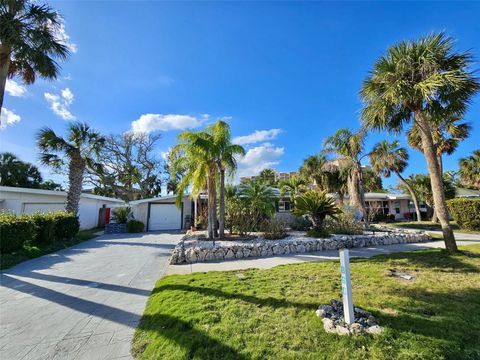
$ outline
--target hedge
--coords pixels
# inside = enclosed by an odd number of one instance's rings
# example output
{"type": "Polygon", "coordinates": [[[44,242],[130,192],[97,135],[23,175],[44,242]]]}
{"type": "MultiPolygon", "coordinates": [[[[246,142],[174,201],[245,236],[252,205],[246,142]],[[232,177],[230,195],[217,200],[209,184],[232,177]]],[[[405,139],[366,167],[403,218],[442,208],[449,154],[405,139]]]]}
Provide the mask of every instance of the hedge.
{"type": "Polygon", "coordinates": [[[452,216],[459,226],[461,228],[471,230],[480,230],[480,199],[470,199],[458,198],[456,199],[452,199],[447,201],[448,207],[452,216]]]}
{"type": "Polygon", "coordinates": [[[129,220],[127,224],[128,232],[130,233],[134,233],[143,232],[144,230],[144,223],[140,221],[136,220],[129,220]]]}
{"type": "Polygon", "coordinates": [[[63,211],[42,213],[36,213],[32,215],[22,215],[18,217],[10,213],[0,213],[0,252],[5,253],[12,252],[20,249],[24,246],[33,245],[45,245],[72,239],[79,232],[79,221],[77,215],[63,211]]]}

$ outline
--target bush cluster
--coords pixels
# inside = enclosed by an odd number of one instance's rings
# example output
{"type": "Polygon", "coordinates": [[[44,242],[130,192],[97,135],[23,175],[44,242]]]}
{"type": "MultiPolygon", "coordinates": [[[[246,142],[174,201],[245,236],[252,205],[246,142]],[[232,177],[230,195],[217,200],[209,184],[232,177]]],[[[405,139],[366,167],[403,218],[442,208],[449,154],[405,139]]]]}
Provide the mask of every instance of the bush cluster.
{"type": "Polygon", "coordinates": [[[273,218],[264,222],[262,226],[263,234],[265,239],[274,240],[285,238],[287,234],[285,223],[277,219],[273,218]]]}
{"type": "Polygon", "coordinates": [[[143,232],[145,227],[144,223],[138,220],[131,219],[133,220],[128,221],[127,226],[128,232],[131,233],[136,233],[143,232]]]}
{"type": "Polygon", "coordinates": [[[324,225],[326,233],[339,234],[350,235],[363,234],[363,224],[357,221],[352,210],[348,208],[344,208],[335,218],[331,217],[327,217],[324,225]]]}
{"type": "Polygon", "coordinates": [[[306,217],[302,216],[297,216],[299,217],[294,217],[290,224],[290,228],[293,230],[300,231],[306,231],[310,229],[313,225],[311,221],[306,217]]]}
{"type": "Polygon", "coordinates": [[[461,228],[471,230],[480,230],[480,199],[471,199],[455,198],[447,201],[450,212],[452,216],[459,226],[461,228]]]}
{"type": "Polygon", "coordinates": [[[63,211],[42,213],[36,213],[32,215],[25,215],[17,216],[11,213],[0,213],[0,253],[9,253],[19,250],[26,245],[45,245],[70,240],[79,232],[79,221],[77,215],[63,211]]]}

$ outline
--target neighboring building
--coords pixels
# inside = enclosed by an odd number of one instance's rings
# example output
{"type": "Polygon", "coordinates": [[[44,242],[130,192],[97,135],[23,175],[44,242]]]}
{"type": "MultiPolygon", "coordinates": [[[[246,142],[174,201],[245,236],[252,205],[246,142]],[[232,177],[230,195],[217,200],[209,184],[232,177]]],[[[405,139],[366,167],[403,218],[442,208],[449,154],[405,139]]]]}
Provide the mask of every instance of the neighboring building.
{"type": "Polygon", "coordinates": [[[240,183],[242,183],[255,180],[258,176],[243,176],[245,177],[240,177],[240,183]]]}
{"type": "Polygon", "coordinates": [[[180,208],[175,205],[176,195],[170,195],[168,196],[131,201],[129,205],[132,209],[133,215],[136,220],[142,221],[145,225],[145,231],[174,230],[188,229],[192,225],[195,218],[196,202],[192,201],[189,195],[184,195],[180,208]]]}
{"type": "MultiPolygon", "coordinates": [[[[0,186],[0,209],[14,212],[16,215],[34,213],[38,211],[43,212],[65,210],[67,193],[63,191],[42,190],[38,189],[11,187],[0,186]]],[[[88,229],[97,227],[99,223],[99,214],[101,208],[109,208],[122,206],[126,205],[123,200],[106,197],[90,194],[81,194],[78,214],[80,222],[80,229],[88,229]]]]}
{"type": "Polygon", "coordinates": [[[286,181],[290,180],[293,176],[297,176],[299,174],[296,172],[275,172],[275,179],[277,182],[286,181]]]}
{"type": "Polygon", "coordinates": [[[469,189],[463,188],[456,188],[456,198],[480,198],[480,190],[469,189]]]}

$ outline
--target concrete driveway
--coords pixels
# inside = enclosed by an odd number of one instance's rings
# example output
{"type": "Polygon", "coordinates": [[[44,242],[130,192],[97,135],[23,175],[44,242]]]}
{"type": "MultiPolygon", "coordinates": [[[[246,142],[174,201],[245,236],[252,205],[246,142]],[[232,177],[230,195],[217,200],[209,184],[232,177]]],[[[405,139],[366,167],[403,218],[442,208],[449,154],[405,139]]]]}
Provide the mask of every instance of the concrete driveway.
{"type": "Polygon", "coordinates": [[[130,345],[133,334],[155,282],[165,271],[170,253],[182,235],[178,233],[150,233],[135,235],[104,235],[58,252],[25,262],[5,271],[1,275],[0,298],[0,359],[130,359],[130,345]]]}

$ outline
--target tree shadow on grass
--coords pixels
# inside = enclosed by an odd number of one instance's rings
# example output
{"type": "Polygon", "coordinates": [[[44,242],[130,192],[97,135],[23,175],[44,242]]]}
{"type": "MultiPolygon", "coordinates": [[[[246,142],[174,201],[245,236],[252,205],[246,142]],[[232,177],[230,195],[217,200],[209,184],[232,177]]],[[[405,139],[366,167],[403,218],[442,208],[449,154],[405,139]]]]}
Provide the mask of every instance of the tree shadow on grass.
{"type": "MultiPolygon", "coordinates": [[[[238,352],[238,350],[212,337],[205,332],[197,328],[191,323],[169,315],[156,313],[158,314],[145,314],[142,318],[138,327],[137,332],[132,345],[132,354],[139,355],[146,350],[148,353],[148,341],[144,342],[136,338],[140,331],[146,331],[149,338],[157,344],[156,337],[162,337],[178,345],[185,350],[186,354],[181,357],[185,359],[226,360],[247,360],[251,358],[238,352]],[[149,335],[152,331],[155,335],[149,335]]],[[[153,348],[152,350],[153,354],[150,354],[150,358],[160,358],[153,348]]]]}
{"type": "Polygon", "coordinates": [[[266,306],[274,308],[279,308],[294,307],[306,310],[316,310],[319,304],[293,302],[281,299],[270,297],[264,298],[238,293],[230,293],[217,289],[178,284],[168,284],[166,285],[161,285],[153,290],[152,295],[159,293],[166,290],[168,291],[173,290],[188,292],[192,292],[208,296],[219,298],[235,300],[240,300],[261,306],[266,306]]]}
{"type": "Polygon", "coordinates": [[[428,268],[437,268],[444,272],[455,272],[476,273],[480,272],[480,267],[471,264],[466,261],[469,258],[479,258],[480,254],[467,251],[461,251],[457,254],[450,254],[447,250],[441,249],[430,249],[426,250],[410,251],[378,255],[370,258],[356,258],[351,262],[360,263],[381,263],[388,264],[389,261],[404,260],[409,261],[404,266],[415,266],[415,265],[428,268]]]}

